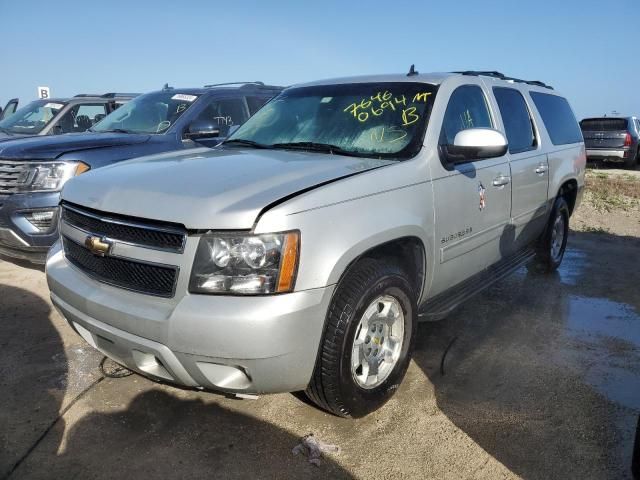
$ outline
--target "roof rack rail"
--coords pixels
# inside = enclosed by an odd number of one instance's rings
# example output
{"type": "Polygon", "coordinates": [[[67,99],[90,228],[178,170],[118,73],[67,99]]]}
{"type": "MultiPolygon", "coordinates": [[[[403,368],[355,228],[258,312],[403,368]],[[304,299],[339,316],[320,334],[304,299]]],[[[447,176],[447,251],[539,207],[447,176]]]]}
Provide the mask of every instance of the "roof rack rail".
{"type": "Polygon", "coordinates": [[[230,82],[215,84],[209,84],[204,86],[204,88],[209,88],[221,86],[235,85],[239,85],[243,86],[248,85],[255,85],[264,86],[264,83],[260,81],[251,81],[247,82],[230,82]]]}
{"type": "Polygon", "coordinates": [[[495,78],[502,80],[528,84],[538,86],[549,89],[553,90],[552,86],[548,85],[543,82],[535,80],[533,81],[525,80],[507,76],[497,71],[470,71],[460,71],[452,72],[459,74],[473,76],[485,76],[495,78]]]}
{"type": "Polygon", "coordinates": [[[104,94],[78,94],[73,97],[75,98],[92,97],[101,98],[105,98],[126,97],[134,97],[140,95],[139,93],[129,93],[113,92],[109,92],[104,94]]]}
{"type": "Polygon", "coordinates": [[[141,94],[139,93],[132,93],[114,92],[111,92],[100,95],[100,97],[105,98],[126,97],[133,97],[138,96],[141,94]]]}

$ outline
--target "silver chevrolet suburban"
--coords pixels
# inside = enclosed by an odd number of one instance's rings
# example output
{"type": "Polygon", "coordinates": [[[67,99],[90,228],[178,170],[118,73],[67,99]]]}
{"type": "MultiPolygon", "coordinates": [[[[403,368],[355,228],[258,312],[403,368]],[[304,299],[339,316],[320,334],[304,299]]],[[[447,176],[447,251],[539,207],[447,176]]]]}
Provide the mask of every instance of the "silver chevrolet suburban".
{"type": "Polygon", "coordinates": [[[409,363],[418,321],[443,318],[461,302],[526,263],[548,272],[560,266],[567,242],[569,218],[582,197],[586,159],[581,131],[567,100],[542,82],[518,80],[492,71],[420,75],[412,68],[409,74],[334,79],[290,87],[270,102],[218,148],[166,153],[123,162],[70,180],[63,189],[60,240],[48,254],[47,275],[52,301],[69,323],[89,344],[137,373],[175,384],[242,395],[303,390],[319,406],[339,416],[360,417],[382,406],[399,387],[409,363]]]}

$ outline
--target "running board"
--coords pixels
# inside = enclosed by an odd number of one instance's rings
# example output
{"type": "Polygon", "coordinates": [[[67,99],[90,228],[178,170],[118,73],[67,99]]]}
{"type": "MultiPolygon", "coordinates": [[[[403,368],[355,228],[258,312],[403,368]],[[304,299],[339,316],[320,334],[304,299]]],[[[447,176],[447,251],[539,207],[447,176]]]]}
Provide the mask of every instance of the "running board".
{"type": "Polygon", "coordinates": [[[462,282],[448,290],[437,295],[433,298],[427,301],[419,310],[419,321],[434,321],[439,320],[447,316],[462,303],[471,297],[481,292],[495,283],[509,275],[521,267],[529,263],[535,255],[535,248],[527,248],[512,256],[493,265],[462,282]]]}

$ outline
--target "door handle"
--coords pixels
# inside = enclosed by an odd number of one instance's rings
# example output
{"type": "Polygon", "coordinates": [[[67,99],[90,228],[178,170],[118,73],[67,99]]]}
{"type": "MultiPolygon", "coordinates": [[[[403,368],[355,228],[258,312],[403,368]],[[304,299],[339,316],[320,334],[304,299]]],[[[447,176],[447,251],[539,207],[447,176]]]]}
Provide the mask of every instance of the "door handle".
{"type": "Polygon", "coordinates": [[[535,173],[542,175],[548,171],[548,166],[541,164],[535,169],[535,173]]]}
{"type": "Polygon", "coordinates": [[[502,175],[500,175],[493,180],[492,184],[496,187],[502,187],[510,183],[510,177],[502,175]]]}

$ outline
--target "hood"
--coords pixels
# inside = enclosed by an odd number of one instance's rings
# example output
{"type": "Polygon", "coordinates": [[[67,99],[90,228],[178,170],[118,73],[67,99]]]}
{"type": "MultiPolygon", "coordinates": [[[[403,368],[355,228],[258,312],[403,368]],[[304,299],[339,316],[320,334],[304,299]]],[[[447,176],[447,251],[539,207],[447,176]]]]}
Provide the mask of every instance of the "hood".
{"type": "Polygon", "coordinates": [[[0,142],[4,142],[19,139],[30,137],[32,137],[31,135],[19,134],[7,134],[3,132],[0,131],[0,142]]]}
{"type": "Polygon", "coordinates": [[[392,161],[349,157],[319,153],[246,149],[208,149],[204,148],[183,153],[172,152],[118,163],[74,178],[65,185],[62,196],[64,200],[101,211],[182,224],[189,229],[250,229],[263,209],[273,203],[317,185],[393,163],[392,161]]]}
{"type": "Polygon", "coordinates": [[[10,136],[10,141],[0,142],[0,158],[14,160],[53,160],[64,154],[71,152],[99,148],[132,145],[146,142],[151,136],[146,135],[111,133],[99,133],[85,132],[60,135],[37,136],[18,139],[10,136]]]}

